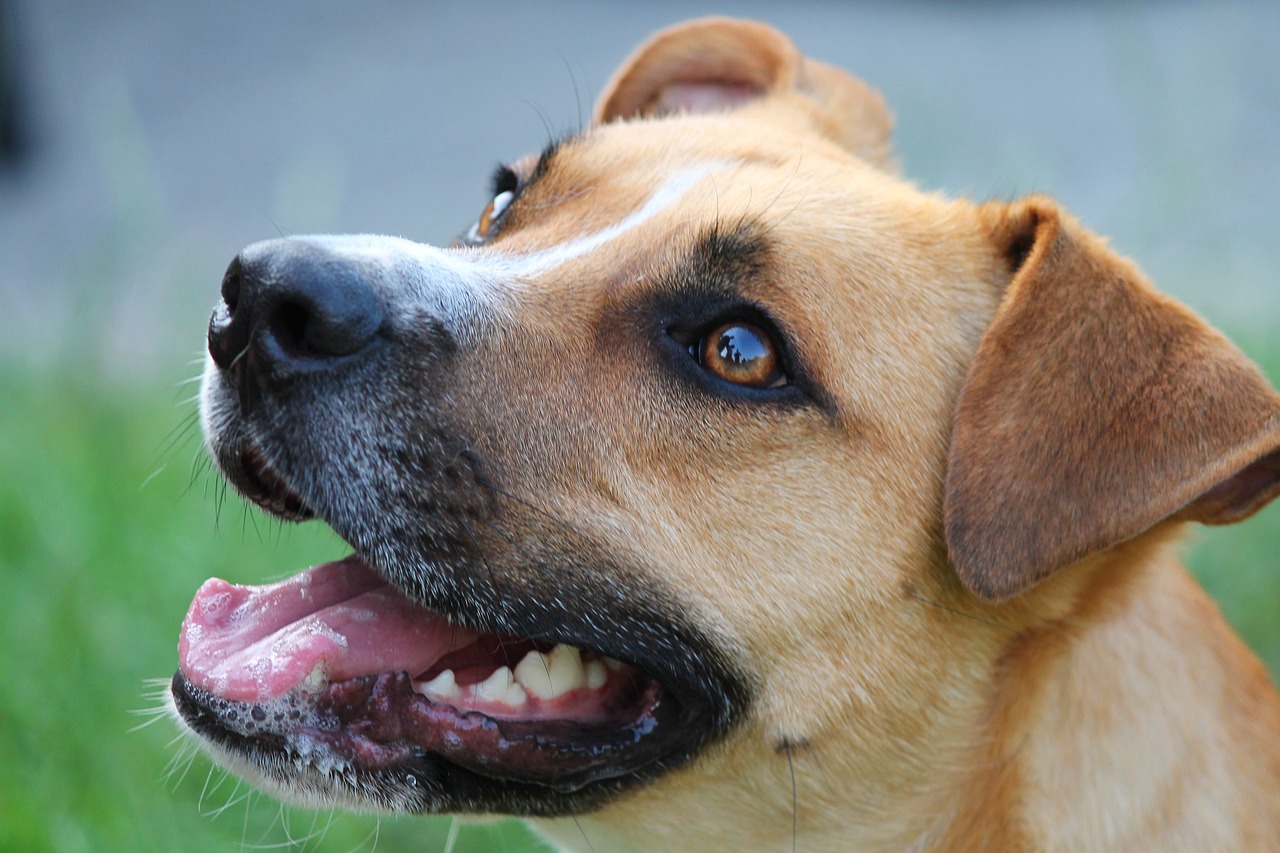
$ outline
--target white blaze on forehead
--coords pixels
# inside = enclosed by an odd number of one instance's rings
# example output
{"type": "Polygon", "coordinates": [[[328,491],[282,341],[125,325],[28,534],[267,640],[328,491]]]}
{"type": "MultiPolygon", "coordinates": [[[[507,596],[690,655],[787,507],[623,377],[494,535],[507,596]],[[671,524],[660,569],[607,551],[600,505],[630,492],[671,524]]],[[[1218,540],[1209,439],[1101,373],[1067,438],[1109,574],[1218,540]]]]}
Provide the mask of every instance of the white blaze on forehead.
{"type": "Polygon", "coordinates": [[[584,256],[648,222],[663,211],[674,205],[687,192],[706,177],[731,167],[731,162],[713,162],[683,169],[674,173],[649,197],[643,205],[620,221],[601,230],[549,248],[523,255],[504,254],[491,250],[478,253],[477,262],[491,261],[508,276],[531,277],[543,273],[574,259],[584,256]]]}

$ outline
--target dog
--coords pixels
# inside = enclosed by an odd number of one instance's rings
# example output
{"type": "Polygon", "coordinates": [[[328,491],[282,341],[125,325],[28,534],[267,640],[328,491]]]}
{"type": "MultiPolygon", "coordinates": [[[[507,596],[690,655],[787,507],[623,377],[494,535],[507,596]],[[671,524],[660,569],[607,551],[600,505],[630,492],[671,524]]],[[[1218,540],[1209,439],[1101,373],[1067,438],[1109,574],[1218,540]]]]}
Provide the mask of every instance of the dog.
{"type": "Polygon", "coordinates": [[[250,500],[282,520],[323,519],[355,554],[262,588],[209,580],[197,593],[182,628],[172,695],[176,715],[218,761],[288,801],[397,812],[518,815],[565,850],[1280,850],[1280,699],[1263,669],[1175,557],[1185,527],[1241,521],[1280,493],[1280,398],[1243,354],[1045,196],[982,204],[924,194],[896,174],[886,105],[864,82],[800,54],[785,36],[762,24],[714,17],[675,26],[647,40],[611,78],[588,128],[499,170],[478,221],[447,250],[378,235],[295,237],[250,245],[231,262],[210,322],[201,409],[209,448],[227,479],[250,500]]]}

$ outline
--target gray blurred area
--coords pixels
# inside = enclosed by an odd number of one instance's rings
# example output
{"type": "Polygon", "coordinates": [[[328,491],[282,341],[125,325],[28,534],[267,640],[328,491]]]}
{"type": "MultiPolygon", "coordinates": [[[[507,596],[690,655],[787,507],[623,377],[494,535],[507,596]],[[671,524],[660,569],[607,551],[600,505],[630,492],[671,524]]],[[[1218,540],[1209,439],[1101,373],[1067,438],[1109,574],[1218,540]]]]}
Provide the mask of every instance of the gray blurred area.
{"type": "Polygon", "coordinates": [[[281,234],[327,231],[387,232],[430,242],[445,242],[477,215],[492,165],[541,147],[550,136],[577,128],[615,65],[656,27],[711,12],[759,18],[781,27],[808,54],[854,71],[883,91],[898,117],[897,144],[904,172],[928,189],[983,198],[1050,192],[1144,267],[1158,283],[1245,340],[1272,337],[1280,304],[1280,154],[1280,2],[1054,3],[981,2],[744,2],[713,5],[666,2],[263,2],[173,3],[10,0],[3,8],[13,25],[6,63],[17,69],[22,147],[0,163],[0,363],[60,364],[120,381],[149,382],[190,371],[225,264],[243,244],[281,234]]]}

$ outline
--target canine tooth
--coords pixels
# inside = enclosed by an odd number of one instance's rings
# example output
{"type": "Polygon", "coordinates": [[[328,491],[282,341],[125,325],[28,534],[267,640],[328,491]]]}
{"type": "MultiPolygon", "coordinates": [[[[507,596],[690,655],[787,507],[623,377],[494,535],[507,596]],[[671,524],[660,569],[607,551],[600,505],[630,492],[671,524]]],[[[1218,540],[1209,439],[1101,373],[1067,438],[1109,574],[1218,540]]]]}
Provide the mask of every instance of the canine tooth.
{"type": "Polygon", "coordinates": [[[620,670],[626,665],[618,660],[604,655],[601,659],[606,667],[610,670],[615,672],[620,670]]]}
{"type": "Polygon", "coordinates": [[[580,649],[559,643],[552,651],[549,658],[550,672],[550,679],[557,695],[582,687],[585,683],[585,678],[580,649]]]}
{"type": "Polygon", "coordinates": [[[584,665],[585,679],[586,686],[592,689],[597,689],[605,685],[608,679],[608,670],[603,662],[599,660],[592,660],[584,665]]]}
{"type": "Polygon", "coordinates": [[[516,668],[516,676],[527,691],[542,699],[552,699],[585,685],[586,679],[580,650],[575,647],[559,644],[547,655],[537,652],[529,652],[516,668]]]}
{"type": "Polygon", "coordinates": [[[461,690],[456,682],[455,673],[449,669],[445,669],[429,682],[414,684],[417,692],[430,694],[442,698],[453,699],[461,696],[461,690]]]}
{"type": "Polygon", "coordinates": [[[486,701],[498,702],[504,700],[507,693],[513,682],[513,675],[510,668],[503,666],[494,671],[485,681],[475,686],[475,698],[486,701]]]}
{"type": "Polygon", "coordinates": [[[515,668],[514,674],[518,682],[529,692],[541,699],[551,698],[555,693],[550,677],[550,662],[548,657],[544,654],[535,650],[528,652],[515,668]]]}

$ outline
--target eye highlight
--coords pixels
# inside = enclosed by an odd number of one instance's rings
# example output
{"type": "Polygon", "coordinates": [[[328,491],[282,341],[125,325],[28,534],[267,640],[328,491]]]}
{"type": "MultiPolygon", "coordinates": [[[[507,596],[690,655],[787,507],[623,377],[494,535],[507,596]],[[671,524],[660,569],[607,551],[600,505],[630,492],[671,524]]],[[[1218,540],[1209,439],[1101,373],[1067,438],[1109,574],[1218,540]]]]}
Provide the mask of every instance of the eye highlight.
{"type": "Polygon", "coordinates": [[[493,228],[505,212],[514,198],[514,191],[507,190],[497,194],[490,200],[480,216],[473,230],[476,238],[482,240],[487,238],[493,228]]]}
{"type": "Polygon", "coordinates": [[[507,212],[524,187],[520,175],[508,166],[499,166],[491,180],[491,197],[477,220],[463,233],[456,237],[452,245],[456,247],[480,246],[496,235],[507,212]]]}
{"type": "Polygon", "coordinates": [[[703,368],[716,377],[730,383],[758,389],[773,389],[789,384],[777,345],[769,333],[757,326],[744,322],[730,322],[719,325],[689,348],[691,352],[703,368]]]}

